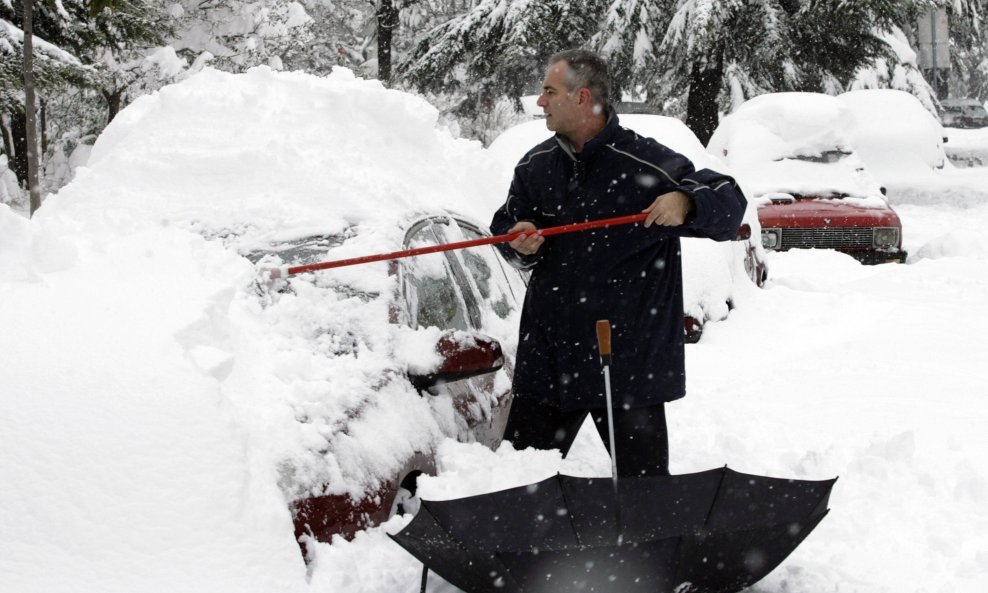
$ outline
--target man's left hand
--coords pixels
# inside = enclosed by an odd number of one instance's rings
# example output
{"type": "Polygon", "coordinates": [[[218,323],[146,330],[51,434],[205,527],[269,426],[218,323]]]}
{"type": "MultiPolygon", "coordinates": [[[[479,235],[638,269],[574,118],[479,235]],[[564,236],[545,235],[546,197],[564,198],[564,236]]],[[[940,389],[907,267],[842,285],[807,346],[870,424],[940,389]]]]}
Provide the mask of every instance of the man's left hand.
{"type": "Polygon", "coordinates": [[[646,228],[654,224],[665,226],[681,226],[685,221],[687,216],[694,208],[693,200],[686,193],[679,191],[674,191],[658,196],[650,206],[642,211],[648,213],[644,222],[646,228]]]}

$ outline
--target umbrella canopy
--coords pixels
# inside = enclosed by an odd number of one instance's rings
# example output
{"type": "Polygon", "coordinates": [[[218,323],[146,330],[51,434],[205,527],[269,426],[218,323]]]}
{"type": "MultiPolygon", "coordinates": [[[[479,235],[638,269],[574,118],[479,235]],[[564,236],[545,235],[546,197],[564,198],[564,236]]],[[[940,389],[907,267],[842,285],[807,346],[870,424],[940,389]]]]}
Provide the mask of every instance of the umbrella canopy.
{"type": "Polygon", "coordinates": [[[581,592],[717,593],[738,591],[758,581],[781,563],[826,515],[830,492],[836,480],[810,481],[772,478],[743,474],[725,467],[692,474],[621,479],[616,494],[611,479],[556,476],[538,483],[482,495],[446,501],[424,501],[416,517],[393,539],[440,576],[468,593],[492,592],[521,593],[581,592]]]}

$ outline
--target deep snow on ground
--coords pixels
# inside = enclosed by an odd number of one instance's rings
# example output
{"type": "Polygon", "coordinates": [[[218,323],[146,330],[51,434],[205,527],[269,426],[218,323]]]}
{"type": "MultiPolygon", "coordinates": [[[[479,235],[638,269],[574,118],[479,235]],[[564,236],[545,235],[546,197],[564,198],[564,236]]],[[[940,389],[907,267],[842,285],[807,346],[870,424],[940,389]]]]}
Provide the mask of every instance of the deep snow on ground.
{"type": "MultiPolygon", "coordinates": [[[[480,215],[495,208],[502,196],[475,143],[456,142],[439,132],[423,144],[433,161],[462,164],[443,181],[408,148],[436,120],[427,106],[340,73],[327,80],[258,70],[236,78],[211,72],[139,103],[94,151],[95,163],[30,221],[0,206],[0,592],[274,592],[410,593],[418,590],[421,567],[385,535],[403,527],[406,515],[353,539],[320,544],[308,568],[298,553],[276,463],[312,436],[285,429],[299,391],[342,379],[318,373],[319,357],[307,356],[291,331],[335,321],[308,311],[260,314],[249,292],[253,269],[247,261],[189,228],[190,216],[226,229],[254,219],[263,225],[240,230],[258,241],[270,234],[343,224],[319,202],[331,187],[401,205],[404,195],[438,195],[480,215]],[[155,144],[183,114],[168,112],[194,91],[201,111],[185,115],[200,134],[179,152],[155,144]],[[332,111],[348,94],[372,118],[334,118],[332,111]],[[383,143],[360,138],[379,124],[396,132],[383,143]],[[236,149],[220,150],[210,135],[242,138],[236,149]],[[284,134],[284,122],[313,123],[297,135],[284,134]],[[270,179],[287,166],[292,176],[270,179]]],[[[728,320],[708,325],[701,343],[687,347],[688,396],[668,406],[673,473],[723,466],[771,476],[818,479],[840,476],[831,499],[832,512],[793,555],[753,590],[763,593],[980,593],[988,579],[988,453],[985,375],[988,287],[988,204],[977,191],[988,183],[985,169],[949,169],[929,175],[921,188],[899,187],[888,196],[902,218],[908,263],[867,267],[840,253],[809,251],[770,254],[770,279],[764,290],[741,290],[728,320]]],[[[440,475],[419,480],[425,498],[450,498],[524,484],[558,472],[606,476],[610,465],[594,432],[586,430],[566,461],[553,451],[497,449],[446,441],[440,448],[440,475]]],[[[350,197],[351,215],[370,225],[376,206],[350,197]]],[[[455,591],[433,576],[430,592],[455,591]]]]}
{"type": "MultiPolygon", "coordinates": [[[[673,473],[684,473],[724,465],[744,472],[809,479],[840,476],[831,499],[831,514],[785,562],[752,590],[762,592],[981,592],[988,579],[988,437],[983,427],[988,420],[983,365],[988,353],[984,340],[988,318],[983,310],[988,294],[988,243],[980,230],[988,221],[988,204],[972,208],[904,205],[898,209],[904,221],[907,251],[924,254],[904,265],[861,266],[852,258],[835,253],[812,251],[770,254],[771,278],[766,289],[739,304],[726,322],[712,325],[699,344],[687,347],[688,396],[668,406],[673,473]]],[[[422,480],[425,498],[450,498],[539,480],[556,470],[577,475],[608,475],[608,459],[593,431],[583,431],[581,446],[562,462],[553,452],[515,451],[504,445],[498,453],[451,443],[444,451],[441,476],[422,480]]],[[[364,575],[395,573],[392,583],[415,581],[419,575],[417,562],[396,570],[400,557],[383,554],[392,547],[383,532],[399,530],[405,520],[398,519],[355,540],[321,548],[318,576],[349,591],[382,593],[394,589],[373,578],[365,585],[364,575]]],[[[456,589],[438,582],[429,590],[450,593],[456,589]]]]}

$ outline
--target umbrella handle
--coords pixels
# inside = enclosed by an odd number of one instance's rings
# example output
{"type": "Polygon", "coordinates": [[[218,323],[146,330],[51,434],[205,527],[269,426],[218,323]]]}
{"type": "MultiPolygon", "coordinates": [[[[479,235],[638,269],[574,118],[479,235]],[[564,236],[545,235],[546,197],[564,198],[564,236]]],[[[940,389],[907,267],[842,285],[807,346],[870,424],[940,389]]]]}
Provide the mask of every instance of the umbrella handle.
{"type": "Polygon", "coordinates": [[[611,390],[610,374],[609,370],[611,359],[611,326],[608,320],[597,320],[596,325],[596,331],[599,351],[603,368],[605,387],[606,409],[607,414],[613,487],[615,496],[615,515],[618,534],[617,544],[620,546],[623,542],[623,531],[621,518],[618,485],[617,454],[616,449],[611,390]]]}
{"type": "Polygon", "coordinates": [[[614,483],[615,493],[617,493],[617,459],[613,419],[610,373],[609,369],[611,361],[611,327],[608,320],[597,320],[596,325],[596,333],[605,382],[605,393],[611,458],[612,464],[612,478],[614,483]]]}

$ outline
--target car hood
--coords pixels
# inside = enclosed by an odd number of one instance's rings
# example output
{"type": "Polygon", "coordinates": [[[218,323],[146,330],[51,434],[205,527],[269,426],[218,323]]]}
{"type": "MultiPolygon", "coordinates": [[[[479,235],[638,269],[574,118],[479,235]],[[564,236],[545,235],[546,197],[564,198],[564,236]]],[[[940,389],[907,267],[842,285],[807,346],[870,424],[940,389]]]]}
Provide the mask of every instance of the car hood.
{"type": "Polygon", "coordinates": [[[763,198],[758,204],[758,215],[763,228],[792,228],[810,226],[901,226],[898,216],[881,197],[876,197],[871,199],[849,198],[835,198],[825,199],[801,198],[790,201],[782,201],[763,198]]]}

